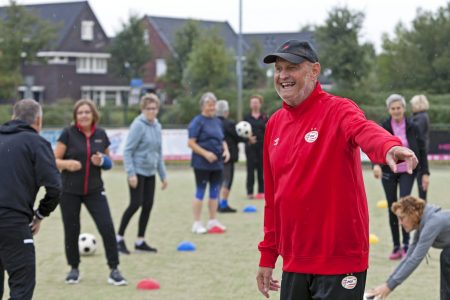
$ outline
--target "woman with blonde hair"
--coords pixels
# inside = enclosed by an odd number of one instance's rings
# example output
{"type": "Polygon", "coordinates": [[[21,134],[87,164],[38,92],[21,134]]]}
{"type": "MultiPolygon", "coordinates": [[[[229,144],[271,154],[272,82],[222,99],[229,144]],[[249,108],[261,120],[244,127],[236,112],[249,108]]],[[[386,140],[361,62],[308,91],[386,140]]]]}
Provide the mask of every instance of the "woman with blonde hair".
{"type": "Polygon", "coordinates": [[[378,299],[384,299],[414,271],[426,255],[431,247],[439,249],[443,249],[440,256],[440,265],[441,269],[440,276],[440,300],[446,300],[450,299],[450,211],[442,209],[436,206],[427,203],[423,200],[412,196],[407,196],[392,205],[391,211],[398,217],[399,222],[407,233],[416,230],[413,241],[411,244],[406,256],[389,277],[385,283],[373,289],[369,290],[368,296],[374,296],[378,299]]]}
{"type": "MultiPolygon", "coordinates": [[[[425,95],[415,95],[410,101],[412,112],[412,122],[415,123],[419,130],[420,134],[425,142],[426,152],[429,153],[429,138],[430,122],[429,117],[427,112],[429,108],[429,103],[425,95]]],[[[425,175],[422,170],[418,170],[417,177],[418,193],[419,191],[419,198],[426,200],[427,193],[429,182],[429,176],[423,176],[425,175]]]]}
{"type": "Polygon", "coordinates": [[[123,214],[117,236],[118,249],[121,254],[131,254],[126,246],[124,238],[125,231],[133,215],[141,208],[141,211],[139,219],[138,232],[134,247],[136,251],[147,252],[157,252],[157,249],[149,245],[145,241],[145,233],[152,209],[154,201],[155,185],[155,175],[158,174],[161,181],[161,189],[164,190],[168,186],[165,166],[162,153],[162,128],[157,119],[160,103],[159,98],[154,94],[145,94],[140,101],[141,114],[135,118],[130,127],[124,151],[124,167],[127,173],[130,197],[130,202],[123,214]]]}

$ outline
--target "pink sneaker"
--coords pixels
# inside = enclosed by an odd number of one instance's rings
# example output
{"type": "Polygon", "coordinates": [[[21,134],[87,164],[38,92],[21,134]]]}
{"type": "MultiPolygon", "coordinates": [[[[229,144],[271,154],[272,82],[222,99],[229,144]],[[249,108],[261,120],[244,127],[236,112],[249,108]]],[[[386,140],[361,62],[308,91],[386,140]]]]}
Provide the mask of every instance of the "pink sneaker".
{"type": "Polygon", "coordinates": [[[258,193],[255,197],[255,199],[264,200],[265,198],[265,197],[264,193],[258,193]]]}
{"type": "Polygon", "coordinates": [[[392,260],[398,260],[402,258],[403,254],[403,249],[399,248],[398,249],[394,249],[394,251],[389,255],[389,259],[392,260]]]}

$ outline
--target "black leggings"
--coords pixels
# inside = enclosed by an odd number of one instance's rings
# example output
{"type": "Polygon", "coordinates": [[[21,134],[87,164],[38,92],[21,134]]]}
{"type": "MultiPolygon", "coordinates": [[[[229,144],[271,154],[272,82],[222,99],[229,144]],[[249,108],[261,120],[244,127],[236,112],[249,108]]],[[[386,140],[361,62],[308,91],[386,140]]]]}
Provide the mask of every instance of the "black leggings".
{"type": "Polygon", "coordinates": [[[112,269],[116,269],[119,263],[117,245],[115,237],[114,227],[108,203],[103,191],[99,191],[85,195],[77,195],[65,193],[62,194],[60,204],[64,226],[65,242],[65,250],[68,264],[74,268],[78,268],[80,261],[80,257],[78,245],[78,238],[80,234],[80,217],[81,205],[83,202],[92,217],[102,238],[106,254],[108,266],[112,269]]]}
{"type": "Polygon", "coordinates": [[[420,198],[426,201],[427,195],[427,191],[423,190],[422,184],[422,180],[424,173],[422,173],[419,169],[417,176],[418,191],[419,197],[420,198]]]}
{"type": "MultiPolygon", "coordinates": [[[[393,240],[394,247],[400,247],[400,242],[399,225],[397,216],[391,211],[392,204],[398,200],[397,194],[399,185],[400,191],[400,197],[409,196],[411,193],[415,178],[415,173],[411,174],[405,173],[397,173],[383,172],[382,183],[385,193],[388,204],[388,210],[390,227],[393,240]]],[[[403,241],[403,245],[406,246],[409,244],[409,234],[402,228],[403,241]]]]}
{"type": "Polygon", "coordinates": [[[257,172],[258,188],[257,193],[264,193],[263,165],[263,161],[262,146],[260,147],[255,145],[251,145],[246,147],[246,155],[247,177],[246,185],[247,187],[247,194],[252,195],[254,191],[255,171],[257,172]]]}
{"type": "Polygon", "coordinates": [[[155,184],[155,175],[147,177],[148,176],[137,175],[138,179],[138,184],[136,188],[129,188],[130,192],[130,204],[126,209],[122,217],[118,233],[119,235],[123,236],[131,218],[136,213],[138,209],[142,206],[141,215],[140,213],[138,232],[138,237],[144,237],[146,229],[154,202],[155,184]]]}

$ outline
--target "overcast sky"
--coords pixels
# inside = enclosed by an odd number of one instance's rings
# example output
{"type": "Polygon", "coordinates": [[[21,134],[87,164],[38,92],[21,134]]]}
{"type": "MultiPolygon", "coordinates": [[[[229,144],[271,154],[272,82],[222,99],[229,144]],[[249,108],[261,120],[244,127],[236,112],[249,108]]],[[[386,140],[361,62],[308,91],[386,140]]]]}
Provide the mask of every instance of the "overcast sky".
{"type": "MultiPolygon", "coordinates": [[[[417,8],[434,11],[439,7],[446,6],[449,0],[313,0],[309,1],[293,0],[242,0],[243,6],[243,17],[242,28],[244,33],[271,32],[288,32],[297,31],[306,24],[322,24],[330,10],[336,5],[346,5],[351,9],[362,10],[366,16],[362,36],[362,41],[370,41],[376,45],[378,51],[380,47],[382,33],[392,33],[396,24],[401,21],[408,25],[415,18],[417,8]]],[[[134,13],[161,16],[187,18],[193,18],[205,20],[228,21],[237,33],[239,26],[239,0],[108,0],[90,0],[89,2],[108,35],[112,36],[121,29],[121,21],[126,21],[130,13],[134,13]]],[[[66,1],[44,0],[17,0],[19,4],[27,4],[61,2],[66,1]]],[[[0,5],[7,5],[9,0],[0,0],[0,5]]]]}

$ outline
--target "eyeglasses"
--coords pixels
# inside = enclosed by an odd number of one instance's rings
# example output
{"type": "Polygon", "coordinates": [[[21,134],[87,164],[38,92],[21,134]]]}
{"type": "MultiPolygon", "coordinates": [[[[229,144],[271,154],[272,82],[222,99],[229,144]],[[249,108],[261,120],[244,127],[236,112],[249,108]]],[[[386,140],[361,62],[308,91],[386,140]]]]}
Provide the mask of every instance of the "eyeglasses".
{"type": "Polygon", "coordinates": [[[143,109],[146,111],[155,111],[159,109],[156,107],[147,107],[143,109]]]}

